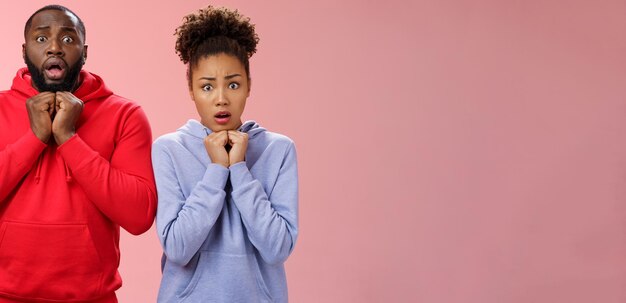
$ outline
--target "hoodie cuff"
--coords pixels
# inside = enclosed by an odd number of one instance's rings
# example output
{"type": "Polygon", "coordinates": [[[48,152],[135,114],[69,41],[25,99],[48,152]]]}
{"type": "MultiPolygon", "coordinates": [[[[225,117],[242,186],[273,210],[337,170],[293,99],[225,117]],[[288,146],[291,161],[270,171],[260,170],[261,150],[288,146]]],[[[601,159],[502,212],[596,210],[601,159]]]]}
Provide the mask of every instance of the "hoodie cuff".
{"type": "Polygon", "coordinates": [[[57,150],[61,155],[68,166],[74,170],[78,169],[85,164],[90,163],[100,155],[92,149],[89,145],[80,138],[78,134],[76,134],[59,146],[57,150]]]}
{"type": "Polygon", "coordinates": [[[43,151],[47,146],[47,144],[43,143],[33,132],[30,128],[22,137],[17,140],[14,144],[10,145],[10,148],[14,156],[15,162],[19,167],[31,167],[38,157],[43,151]]]}
{"type": "Polygon", "coordinates": [[[239,188],[246,184],[250,183],[254,181],[254,179],[246,165],[246,161],[242,161],[230,166],[229,168],[230,172],[230,178],[233,189],[239,188]]]}
{"type": "Polygon", "coordinates": [[[211,163],[208,165],[202,180],[202,183],[214,188],[223,189],[225,188],[228,178],[229,170],[220,164],[211,163]]]}

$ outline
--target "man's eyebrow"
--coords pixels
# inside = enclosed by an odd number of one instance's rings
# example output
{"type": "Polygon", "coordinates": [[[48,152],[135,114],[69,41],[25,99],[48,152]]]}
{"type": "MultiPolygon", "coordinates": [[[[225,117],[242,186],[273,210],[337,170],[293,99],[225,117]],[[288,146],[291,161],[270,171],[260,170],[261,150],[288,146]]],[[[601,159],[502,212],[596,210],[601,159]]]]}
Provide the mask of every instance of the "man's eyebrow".
{"type": "MultiPolygon", "coordinates": [[[[76,28],[71,26],[60,26],[60,28],[64,31],[77,32],[76,28]]],[[[35,27],[35,30],[47,30],[51,28],[51,27],[46,25],[42,25],[42,26],[35,27]]]]}

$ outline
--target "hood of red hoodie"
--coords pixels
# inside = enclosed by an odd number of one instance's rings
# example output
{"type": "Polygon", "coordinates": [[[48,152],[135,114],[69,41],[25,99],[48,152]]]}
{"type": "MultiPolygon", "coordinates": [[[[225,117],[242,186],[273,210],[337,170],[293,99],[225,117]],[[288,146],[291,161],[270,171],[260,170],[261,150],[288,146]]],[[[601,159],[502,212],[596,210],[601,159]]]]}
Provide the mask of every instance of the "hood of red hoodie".
{"type": "MultiPolygon", "coordinates": [[[[100,76],[81,69],[80,76],[82,82],[77,90],[73,94],[85,103],[93,100],[107,97],[112,95],[112,91],[107,88],[100,76]]],[[[32,85],[32,79],[27,67],[19,69],[12,82],[11,90],[20,94],[24,95],[28,98],[36,95],[39,93],[32,85]]]]}
{"type": "MultiPolygon", "coordinates": [[[[112,91],[107,88],[102,79],[102,78],[97,75],[81,69],[80,75],[81,83],[77,90],[73,94],[86,104],[90,101],[108,97],[108,96],[112,95],[112,91]]],[[[40,93],[36,89],[32,87],[32,78],[28,68],[24,67],[24,68],[19,69],[13,80],[11,91],[14,93],[22,95],[27,99],[40,93]]],[[[43,153],[37,162],[36,179],[38,184],[44,160],[43,161],[43,153]]],[[[71,174],[64,161],[65,167],[66,179],[67,183],[71,181],[71,174]]]]}

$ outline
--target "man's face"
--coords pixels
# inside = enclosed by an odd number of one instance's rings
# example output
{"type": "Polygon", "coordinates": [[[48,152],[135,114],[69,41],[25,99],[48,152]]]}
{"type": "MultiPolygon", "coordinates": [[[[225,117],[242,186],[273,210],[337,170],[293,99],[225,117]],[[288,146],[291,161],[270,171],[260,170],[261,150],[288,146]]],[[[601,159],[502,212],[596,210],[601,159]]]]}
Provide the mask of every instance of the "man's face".
{"type": "Polygon", "coordinates": [[[76,17],[68,13],[58,10],[45,10],[34,16],[30,27],[25,36],[25,42],[23,46],[23,56],[33,80],[32,85],[39,91],[73,91],[78,87],[79,81],[78,77],[86,58],[87,47],[84,43],[84,34],[79,30],[76,17]]]}

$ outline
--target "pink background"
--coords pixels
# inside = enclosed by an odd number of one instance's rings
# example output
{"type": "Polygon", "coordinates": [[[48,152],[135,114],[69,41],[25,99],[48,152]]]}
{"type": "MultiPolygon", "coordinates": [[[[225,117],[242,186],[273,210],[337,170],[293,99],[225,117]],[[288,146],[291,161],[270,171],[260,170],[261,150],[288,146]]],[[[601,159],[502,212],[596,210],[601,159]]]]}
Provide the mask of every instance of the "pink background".
{"type": "MultiPolygon", "coordinates": [[[[400,1],[235,1],[212,2],[237,8],[255,21],[261,40],[258,53],[251,60],[253,86],[245,116],[297,141],[301,181],[300,239],[287,264],[291,302],[626,302],[626,37],[626,1],[400,1]]],[[[138,101],[149,115],[155,137],[174,130],[196,114],[187,94],[184,69],[173,50],[173,32],[185,14],[206,5],[208,1],[108,1],[58,1],[76,11],[86,23],[89,54],[86,68],[101,75],[115,92],[138,101]]],[[[123,232],[121,272],[125,282],[118,294],[121,302],[155,302],[160,276],[160,248],[154,229],[137,238],[123,232]]],[[[34,10],[48,3],[37,1],[9,1],[0,12],[2,45],[0,83],[7,89],[16,69],[23,65],[20,48],[24,21],[34,10]]]]}

